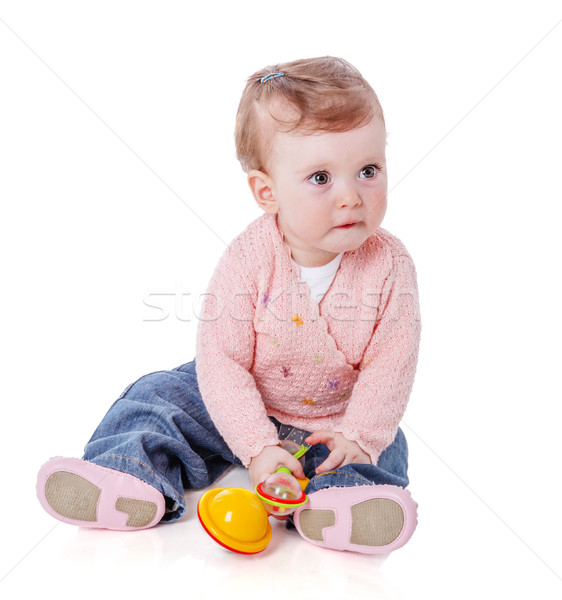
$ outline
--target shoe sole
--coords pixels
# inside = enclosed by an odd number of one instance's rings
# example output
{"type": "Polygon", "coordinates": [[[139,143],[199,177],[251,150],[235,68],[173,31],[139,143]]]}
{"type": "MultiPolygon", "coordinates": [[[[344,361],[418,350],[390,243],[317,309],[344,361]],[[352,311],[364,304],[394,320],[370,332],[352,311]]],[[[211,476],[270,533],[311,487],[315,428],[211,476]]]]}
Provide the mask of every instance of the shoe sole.
{"type": "Polygon", "coordinates": [[[38,473],[37,491],[38,497],[44,509],[52,516],[63,522],[80,526],[121,530],[130,530],[143,529],[157,525],[166,509],[163,495],[150,485],[133,476],[83,460],[59,457],[49,460],[38,473]]]}
{"type": "Polygon", "coordinates": [[[329,488],[310,494],[306,505],[295,512],[294,523],[303,538],[316,545],[327,548],[373,554],[386,554],[401,547],[409,540],[417,524],[417,504],[413,501],[409,492],[398,486],[379,485],[344,488],[329,488]]]}

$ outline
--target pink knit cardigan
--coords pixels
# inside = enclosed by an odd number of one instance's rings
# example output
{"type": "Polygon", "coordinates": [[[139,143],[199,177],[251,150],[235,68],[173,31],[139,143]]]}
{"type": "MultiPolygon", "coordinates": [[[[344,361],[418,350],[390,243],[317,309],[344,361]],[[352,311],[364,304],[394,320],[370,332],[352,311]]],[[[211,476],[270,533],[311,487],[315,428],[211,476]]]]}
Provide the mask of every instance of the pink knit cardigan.
{"type": "Polygon", "coordinates": [[[275,216],[265,214],[254,221],[228,246],[213,275],[201,311],[196,348],[196,371],[202,398],[217,428],[231,449],[246,466],[265,446],[279,444],[276,429],[267,416],[308,431],[329,430],[342,433],[347,439],[358,443],[375,465],[380,454],[393,440],[411,392],[417,361],[420,331],[419,309],[415,267],[403,244],[381,227],[356,250],[345,252],[333,282],[319,304],[311,299],[306,283],[300,281],[298,266],[293,260],[275,216]]]}

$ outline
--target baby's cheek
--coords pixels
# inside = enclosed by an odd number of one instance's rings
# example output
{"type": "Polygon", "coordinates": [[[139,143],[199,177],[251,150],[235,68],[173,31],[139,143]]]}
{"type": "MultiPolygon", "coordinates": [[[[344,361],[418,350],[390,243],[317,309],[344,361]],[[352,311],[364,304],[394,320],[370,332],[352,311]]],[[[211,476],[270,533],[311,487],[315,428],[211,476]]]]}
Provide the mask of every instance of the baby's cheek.
{"type": "Polygon", "coordinates": [[[331,216],[330,211],[321,207],[313,207],[303,212],[303,228],[308,231],[324,231],[328,227],[333,227],[334,225],[333,220],[331,216]]]}

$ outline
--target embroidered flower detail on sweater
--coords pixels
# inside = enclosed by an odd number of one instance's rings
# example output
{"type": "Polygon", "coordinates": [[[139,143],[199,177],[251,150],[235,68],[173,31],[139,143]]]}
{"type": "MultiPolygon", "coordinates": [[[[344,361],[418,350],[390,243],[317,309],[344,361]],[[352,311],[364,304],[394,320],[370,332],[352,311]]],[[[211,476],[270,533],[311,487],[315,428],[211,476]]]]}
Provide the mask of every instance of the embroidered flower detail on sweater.
{"type": "Polygon", "coordinates": [[[309,405],[313,405],[316,403],[314,399],[312,398],[304,398],[301,402],[301,403],[309,405]]]}
{"type": "Polygon", "coordinates": [[[279,344],[278,340],[274,339],[270,339],[270,343],[276,347],[280,346],[279,345],[279,344]]]}
{"type": "Polygon", "coordinates": [[[292,321],[296,323],[297,327],[301,326],[303,323],[302,319],[302,315],[294,314],[291,319],[292,321]]]}
{"type": "Polygon", "coordinates": [[[340,379],[336,378],[333,380],[328,380],[327,389],[337,389],[339,385],[339,380],[340,379]]]}
{"type": "Polygon", "coordinates": [[[316,363],[320,363],[323,362],[324,358],[322,354],[316,353],[315,353],[313,357],[313,359],[316,363]]]}
{"type": "Polygon", "coordinates": [[[340,399],[343,400],[344,400],[350,397],[352,392],[352,390],[348,390],[343,394],[342,395],[340,399]]]}
{"type": "Polygon", "coordinates": [[[263,303],[266,307],[270,300],[270,295],[269,291],[266,291],[262,299],[262,305],[263,303]]]}
{"type": "Polygon", "coordinates": [[[284,377],[287,378],[285,377],[293,376],[293,374],[290,367],[288,368],[284,366],[282,366],[281,369],[282,372],[284,377]]]}

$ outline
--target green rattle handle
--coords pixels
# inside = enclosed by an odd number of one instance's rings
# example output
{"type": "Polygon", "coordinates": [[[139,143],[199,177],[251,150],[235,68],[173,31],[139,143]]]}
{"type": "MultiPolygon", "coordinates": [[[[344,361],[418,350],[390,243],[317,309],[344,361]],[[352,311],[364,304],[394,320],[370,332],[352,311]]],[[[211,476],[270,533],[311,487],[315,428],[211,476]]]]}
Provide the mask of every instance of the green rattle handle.
{"type": "Polygon", "coordinates": [[[297,459],[299,459],[306,453],[310,446],[302,445],[301,445],[299,449],[293,456],[297,459]]]}

